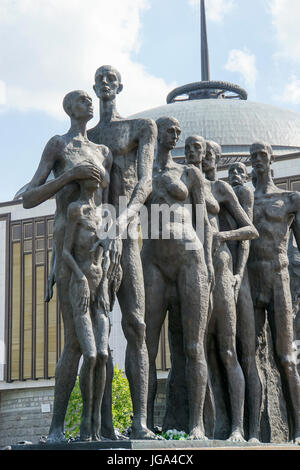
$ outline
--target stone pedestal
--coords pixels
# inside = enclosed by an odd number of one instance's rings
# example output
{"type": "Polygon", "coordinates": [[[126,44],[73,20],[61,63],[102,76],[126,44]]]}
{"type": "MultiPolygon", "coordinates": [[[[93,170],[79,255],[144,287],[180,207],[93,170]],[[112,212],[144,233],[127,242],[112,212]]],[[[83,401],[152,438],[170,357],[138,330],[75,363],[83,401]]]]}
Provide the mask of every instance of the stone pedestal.
{"type": "Polygon", "coordinates": [[[218,450],[300,450],[300,446],[292,444],[270,444],[238,443],[233,443],[228,441],[212,440],[201,441],[191,440],[183,440],[179,441],[173,440],[119,440],[115,441],[87,442],[77,442],[53,444],[23,444],[8,446],[4,450],[22,451],[31,450],[46,451],[55,450],[103,450],[120,451],[118,450],[147,451],[179,451],[218,450]]]}

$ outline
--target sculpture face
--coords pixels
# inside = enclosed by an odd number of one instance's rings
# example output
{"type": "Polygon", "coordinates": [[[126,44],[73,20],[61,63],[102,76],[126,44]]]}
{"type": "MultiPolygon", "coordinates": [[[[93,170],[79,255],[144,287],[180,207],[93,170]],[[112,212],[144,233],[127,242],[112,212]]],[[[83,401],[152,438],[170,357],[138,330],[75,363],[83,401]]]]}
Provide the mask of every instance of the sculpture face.
{"type": "Polygon", "coordinates": [[[166,120],[166,122],[162,124],[158,125],[158,142],[164,146],[167,150],[171,150],[175,148],[177,144],[181,131],[179,124],[174,120],[174,121],[170,119],[171,120],[166,120]]]}
{"type": "Polygon", "coordinates": [[[73,101],[71,106],[72,112],[72,116],[78,119],[86,119],[84,118],[92,119],[93,117],[93,107],[92,100],[87,93],[82,93],[82,94],[75,97],[73,101]]]}
{"type": "Polygon", "coordinates": [[[263,174],[269,171],[270,170],[271,162],[272,158],[268,151],[261,149],[251,153],[251,160],[252,168],[255,170],[256,174],[263,174]]]}
{"type": "Polygon", "coordinates": [[[93,109],[92,100],[86,92],[79,90],[74,91],[70,92],[64,97],[63,104],[64,109],[70,118],[74,118],[79,120],[83,120],[87,122],[89,120],[93,117],[93,109]]]}
{"type": "Polygon", "coordinates": [[[205,155],[206,147],[206,143],[204,139],[195,137],[190,137],[186,139],[185,146],[185,154],[186,162],[189,164],[201,164],[202,161],[205,155]]]}
{"type": "Polygon", "coordinates": [[[207,145],[206,152],[202,162],[202,168],[204,172],[206,172],[212,170],[216,168],[216,154],[214,150],[211,146],[207,145]]]}
{"type": "Polygon", "coordinates": [[[247,181],[248,180],[248,176],[246,168],[243,164],[239,163],[235,163],[230,166],[228,172],[228,176],[229,184],[232,186],[244,185],[247,181]]]}
{"type": "Polygon", "coordinates": [[[114,99],[118,93],[122,91],[123,86],[121,83],[120,75],[117,70],[110,66],[103,66],[98,69],[96,73],[95,80],[94,90],[98,98],[107,101],[114,99]]]}

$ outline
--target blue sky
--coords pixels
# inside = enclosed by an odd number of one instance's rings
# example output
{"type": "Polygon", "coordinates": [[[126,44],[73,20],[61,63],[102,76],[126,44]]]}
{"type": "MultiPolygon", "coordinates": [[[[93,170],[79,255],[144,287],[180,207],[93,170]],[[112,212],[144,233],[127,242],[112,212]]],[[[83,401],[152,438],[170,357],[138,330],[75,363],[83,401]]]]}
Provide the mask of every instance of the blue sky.
{"type": "MultiPolygon", "coordinates": [[[[90,126],[98,119],[98,106],[92,89],[94,72],[98,66],[109,63],[117,67],[123,75],[124,90],[119,97],[119,109],[123,116],[164,104],[167,93],[175,87],[201,79],[200,60],[200,29],[199,0],[97,0],[0,0],[0,126],[1,146],[0,201],[9,201],[18,189],[30,180],[37,166],[45,144],[54,134],[62,134],[68,130],[68,120],[62,110],[61,101],[67,92],[74,89],[84,89],[90,93],[95,105],[95,117],[90,126]]],[[[250,101],[257,101],[291,109],[300,112],[300,0],[206,0],[211,73],[211,79],[231,81],[247,88],[250,101]]]]}

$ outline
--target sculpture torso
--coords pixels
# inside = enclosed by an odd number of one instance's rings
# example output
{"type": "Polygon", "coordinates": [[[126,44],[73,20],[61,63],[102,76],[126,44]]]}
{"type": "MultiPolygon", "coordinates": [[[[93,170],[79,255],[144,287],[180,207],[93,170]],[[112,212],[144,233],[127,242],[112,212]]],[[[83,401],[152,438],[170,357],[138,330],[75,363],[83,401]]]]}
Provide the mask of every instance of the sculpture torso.
{"type": "MultiPolygon", "coordinates": [[[[87,160],[92,161],[98,166],[102,166],[107,155],[108,149],[102,145],[97,145],[85,139],[71,139],[66,136],[58,137],[60,148],[53,170],[55,178],[59,176],[64,172],[87,160]]],[[[77,200],[79,196],[79,185],[76,181],[67,185],[56,193],[56,209],[53,234],[57,253],[58,253],[57,260],[61,260],[59,254],[62,250],[67,213],[68,205],[77,200]]],[[[95,201],[96,205],[102,204],[102,190],[100,187],[95,196],[95,201]]]]}
{"type": "Polygon", "coordinates": [[[102,247],[98,245],[94,250],[92,250],[97,241],[99,240],[98,231],[101,225],[101,209],[97,207],[94,207],[79,199],[79,200],[73,203],[69,207],[69,211],[72,212],[72,216],[73,220],[76,220],[76,229],[74,234],[73,255],[81,270],[85,275],[89,282],[89,286],[91,291],[94,295],[102,276],[102,269],[101,264],[103,251],[102,247]]]}
{"type": "Polygon", "coordinates": [[[149,199],[149,206],[148,206],[150,221],[149,227],[154,228],[154,217],[151,218],[150,204],[160,206],[164,205],[171,208],[170,219],[167,213],[165,220],[163,214],[160,218],[156,218],[159,222],[154,239],[145,240],[146,245],[151,247],[151,253],[153,260],[170,280],[175,281],[178,270],[186,260],[186,244],[190,242],[196,243],[199,249],[202,250],[202,246],[193,227],[191,206],[192,202],[191,193],[192,181],[189,175],[190,168],[188,166],[179,164],[172,162],[172,165],[168,166],[163,169],[154,169],[153,174],[153,180],[152,193],[149,199]],[[165,234],[169,234],[169,238],[166,238],[165,234]],[[186,206],[190,204],[190,209],[186,206]]]}
{"type": "MultiPolygon", "coordinates": [[[[208,189],[210,188],[210,196],[206,196],[208,201],[207,209],[209,216],[210,222],[214,231],[216,232],[224,229],[221,223],[222,217],[224,214],[224,207],[222,207],[223,196],[224,190],[224,182],[219,180],[211,181],[206,180],[206,184],[208,189]]],[[[227,243],[223,242],[217,251],[213,251],[214,255],[213,256],[214,266],[217,275],[219,268],[221,273],[225,267],[232,271],[232,257],[227,245],[227,243]]],[[[214,248],[214,241],[213,246],[214,248]]]]}
{"type": "Polygon", "coordinates": [[[115,208],[119,208],[119,196],[125,196],[128,203],[135,188],[138,181],[138,161],[139,157],[138,152],[140,136],[146,123],[144,119],[135,119],[131,120],[123,119],[112,121],[108,123],[102,123],[93,128],[88,131],[88,138],[93,142],[100,143],[109,147],[113,155],[113,163],[111,171],[110,197],[110,202],[115,208]]]}
{"type": "Polygon", "coordinates": [[[293,220],[292,205],[293,192],[285,192],[278,189],[278,191],[266,194],[255,192],[255,198],[253,220],[255,226],[259,233],[259,238],[252,241],[249,259],[250,263],[273,263],[273,268],[278,269],[288,265],[287,246],[290,226],[293,220]]]}

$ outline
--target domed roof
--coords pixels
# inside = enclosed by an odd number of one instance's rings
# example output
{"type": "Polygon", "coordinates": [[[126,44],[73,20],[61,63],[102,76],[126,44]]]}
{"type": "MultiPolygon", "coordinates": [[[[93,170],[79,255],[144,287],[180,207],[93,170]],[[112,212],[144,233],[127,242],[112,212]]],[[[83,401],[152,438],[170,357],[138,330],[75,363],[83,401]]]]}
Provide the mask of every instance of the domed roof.
{"type": "Polygon", "coordinates": [[[179,121],[182,131],[177,147],[178,150],[184,147],[186,137],[196,134],[217,142],[222,146],[222,151],[226,153],[237,152],[247,152],[251,144],[259,139],[272,144],[273,150],[286,153],[300,149],[300,113],[265,104],[241,100],[219,99],[194,99],[183,101],[179,101],[144,111],[131,116],[129,118],[151,118],[155,120],[163,116],[173,116],[179,121]]]}
{"type": "Polygon", "coordinates": [[[247,101],[248,95],[246,91],[237,85],[221,81],[211,81],[210,76],[209,56],[205,7],[205,1],[201,0],[201,81],[183,85],[176,88],[170,92],[167,98],[168,104],[130,116],[130,118],[151,118],[155,120],[163,116],[173,117],[178,120],[182,130],[176,149],[172,152],[173,156],[182,156],[186,137],[193,135],[202,135],[205,139],[217,142],[222,146],[222,154],[225,158],[248,158],[250,145],[254,142],[260,140],[268,142],[272,147],[275,155],[286,155],[292,153],[298,153],[300,149],[300,114],[292,111],[265,104],[247,101]]]}

